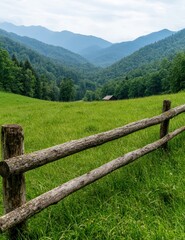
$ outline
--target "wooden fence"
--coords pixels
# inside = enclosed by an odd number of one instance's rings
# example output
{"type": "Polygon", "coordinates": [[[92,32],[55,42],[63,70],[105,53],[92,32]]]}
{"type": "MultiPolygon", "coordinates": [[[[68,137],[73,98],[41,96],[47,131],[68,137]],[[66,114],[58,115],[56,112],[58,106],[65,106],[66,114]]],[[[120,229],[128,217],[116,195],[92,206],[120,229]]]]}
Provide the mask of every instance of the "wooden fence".
{"type": "Polygon", "coordinates": [[[24,148],[23,139],[24,139],[22,127],[18,125],[2,125],[2,155],[3,161],[0,162],[0,174],[3,178],[3,200],[5,212],[4,216],[0,217],[0,231],[3,232],[8,230],[10,240],[17,239],[18,234],[22,234],[26,227],[26,220],[42,210],[53,204],[57,203],[69,195],[89,184],[92,183],[117,169],[130,163],[144,155],[161,147],[167,151],[167,142],[183,131],[185,131],[185,127],[180,128],[171,133],[168,133],[169,121],[172,118],[184,112],[185,112],[185,105],[183,105],[170,109],[170,101],[166,100],[163,103],[163,113],[154,117],[145,119],[131,123],[119,128],[69,142],[49,148],[28,154],[23,154],[24,148]],[[86,149],[91,148],[122,137],[137,131],[160,123],[160,139],[141,148],[128,153],[123,156],[113,160],[79,177],[73,179],[27,202],[26,201],[25,182],[24,173],[30,170],[44,165],[53,161],[58,160],[86,149]]]}

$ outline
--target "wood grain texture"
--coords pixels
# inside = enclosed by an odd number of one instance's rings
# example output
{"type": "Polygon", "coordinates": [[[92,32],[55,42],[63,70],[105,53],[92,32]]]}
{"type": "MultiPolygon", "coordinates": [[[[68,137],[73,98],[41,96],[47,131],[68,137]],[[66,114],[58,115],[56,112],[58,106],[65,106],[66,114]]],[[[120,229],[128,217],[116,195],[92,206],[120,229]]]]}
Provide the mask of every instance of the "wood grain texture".
{"type": "Polygon", "coordinates": [[[153,143],[149,144],[144,147],[128,153],[123,156],[111,161],[79,177],[73,179],[45,193],[30,201],[13,211],[5,215],[0,218],[0,231],[4,231],[27,219],[46,208],[49,206],[57,203],[69,195],[82,188],[90,184],[112,172],[119,168],[124,166],[145,155],[159,148],[166,142],[170,140],[185,130],[185,126],[167,135],[161,139],[153,143]]]}
{"type": "MultiPolygon", "coordinates": [[[[24,175],[22,174],[18,174],[16,175],[12,175],[3,178],[3,201],[4,209],[5,213],[8,213],[15,209],[19,207],[26,202],[25,181],[24,175]]],[[[4,125],[3,124],[1,133],[2,135],[2,159],[4,160],[24,153],[24,136],[22,127],[18,125],[4,125]]],[[[23,223],[19,223],[16,227],[9,230],[9,239],[14,240],[18,239],[19,234],[25,229],[25,224],[23,223]]]]}
{"type": "MultiPolygon", "coordinates": [[[[170,120],[168,119],[164,121],[160,124],[160,138],[163,138],[167,133],[168,135],[169,130],[169,126],[170,120]]],[[[163,102],[163,106],[162,111],[163,113],[169,110],[170,110],[171,106],[171,101],[167,100],[164,100],[163,102]]],[[[168,147],[168,143],[167,142],[160,147],[163,148],[165,150],[167,150],[168,147]]]]}

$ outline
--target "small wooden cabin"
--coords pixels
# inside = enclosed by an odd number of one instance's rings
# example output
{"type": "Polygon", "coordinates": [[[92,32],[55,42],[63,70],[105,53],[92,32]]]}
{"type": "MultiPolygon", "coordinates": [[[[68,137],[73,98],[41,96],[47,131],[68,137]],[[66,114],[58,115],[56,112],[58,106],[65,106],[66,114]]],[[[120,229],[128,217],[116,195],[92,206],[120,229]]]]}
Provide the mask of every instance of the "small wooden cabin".
{"type": "Polygon", "coordinates": [[[113,100],[117,100],[117,98],[113,95],[108,95],[104,97],[103,100],[108,101],[113,100]]]}

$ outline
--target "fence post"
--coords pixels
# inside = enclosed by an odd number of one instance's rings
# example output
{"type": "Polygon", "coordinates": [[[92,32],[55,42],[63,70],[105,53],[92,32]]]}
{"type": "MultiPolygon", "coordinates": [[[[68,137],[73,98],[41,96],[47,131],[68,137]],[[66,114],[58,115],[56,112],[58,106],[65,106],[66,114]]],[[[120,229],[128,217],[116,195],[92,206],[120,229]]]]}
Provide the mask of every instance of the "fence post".
{"type": "MultiPolygon", "coordinates": [[[[24,174],[19,174],[15,175],[11,175],[8,177],[4,177],[3,180],[3,200],[5,214],[11,211],[20,206],[26,202],[25,181],[24,174]]],[[[22,127],[18,125],[3,125],[1,130],[2,152],[2,160],[3,160],[16,156],[23,154],[24,150],[24,136],[22,127]]],[[[20,239],[19,238],[22,234],[25,229],[25,223],[20,223],[20,224],[13,228],[8,231],[8,236],[10,240],[20,239]]]]}
{"type": "MultiPolygon", "coordinates": [[[[160,128],[160,138],[162,138],[166,135],[168,134],[169,126],[169,122],[170,120],[168,119],[161,123],[160,128]]],[[[171,106],[171,101],[167,100],[164,100],[163,102],[163,106],[162,111],[163,113],[169,110],[170,110],[171,106]]],[[[168,145],[167,147],[168,142],[164,143],[166,144],[163,144],[161,148],[165,150],[167,150],[168,145]]]]}

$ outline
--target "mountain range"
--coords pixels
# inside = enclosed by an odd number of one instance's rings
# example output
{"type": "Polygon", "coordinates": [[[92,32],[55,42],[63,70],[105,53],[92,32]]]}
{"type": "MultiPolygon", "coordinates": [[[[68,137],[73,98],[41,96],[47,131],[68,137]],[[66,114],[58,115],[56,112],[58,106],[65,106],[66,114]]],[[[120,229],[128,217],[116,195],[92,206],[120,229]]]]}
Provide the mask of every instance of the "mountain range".
{"type": "MultiPolygon", "coordinates": [[[[74,33],[67,31],[56,32],[52,31],[40,26],[28,26],[30,27],[22,26],[17,26],[13,24],[9,23],[0,23],[0,28],[5,30],[5,31],[14,33],[21,36],[28,37],[33,39],[38,40],[49,45],[59,46],[68,50],[74,53],[78,53],[78,58],[80,59],[79,55],[84,58],[89,62],[96,66],[105,67],[109,66],[123,58],[129,55],[143,47],[147,45],[158,41],[167,37],[171,36],[174,32],[166,29],[143,36],[136,39],[132,41],[123,42],[114,44],[103,39],[92,36],[88,36],[74,33]]],[[[35,42],[30,43],[30,40],[21,38],[15,40],[21,41],[32,47],[35,45],[35,42]]]]}
{"type": "MultiPolygon", "coordinates": [[[[173,32],[166,29],[153,33],[140,37],[133,41],[117,44],[113,44],[109,47],[104,47],[104,50],[109,49],[117,50],[118,55],[120,47],[125,48],[124,52],[125,56],[120,60],[105,68],[97,68],[86,59],[80,55],[62,47],[44,43],[33,38],[25,37],[9,32],[0,29],[0,47],[3,48],[9,52],[10,56],[15,54],[19,61],[25,61],[27,58],[40,76],[46,75],[47,79],[51,79],[60,83],[61,79],[66,78],[71,78],[80,93],[78,100],[82,98],[87,90],[93,91],[99,89],[111,80],[117,80],[114,82],[135,78],[156,72],[162,67],[161,63],[165,58],[169,62],[173,59],[178,52],[185,51],[185,29],[177,32],[173,32]],[[143,44],[149,44],[146,45],[142,47],[143,44]]],[[[108,61],[110,57],[106,56],[106,61],[108,61]]]]}
{"type": "Polygon", "coordinates": [[[93,69],[94,71],[95,67],[91,64],[84,58],[79,55],[61,47],[59,47],[43,43],[43,42],[27,37],[23,37],[13,33],[9,33],[5,31],[0,29],[0,36],[3,36],[8,38],[19,43],[23,46],[33,50],[40,54],[41,54],[46,57],[50,58],[61,64],[67,68],[71,68],[76,70],[77,71],[89,71],[93,69]]]}
{"type": "Polygon", "coordinates": [[[3,30],[0,30],[0,48],[5,49],[9,54],[11,56],[15,55],[17,59],[21,62],[28,60],[32,65],[38,74],[47,77],[48,79],[57,81],[62,78],[71,78],[76,82],[83,78],[80,73],[75,71],[75,70],[60,63],[52,59],[40,54],[36,51],[35,51],[16,41],[11,39],[12,38],[8,37],[8,32],[6,37],[3,30]]]}
{"type": "Polygon", "coordinates": [[[128,56],[124,58],[107,68],[102,70],[97,74],[96,78],[100,81],[105,83],[106,82],[111,79],[116,79],[125,77],[131,72],[136,71],[138,76],[143,74],[140,73],[145,71],[144,70],[150,69],[153,64],[154,66],[154,70],[159,63],[164,59],[168,59],[169,60],[173,59],[176,55],[177,53],[185,51],[185,29],[182,30],[164,39],[152,44],[150,44],[142,48],[128,56]]]}
{"type": "Polygon", "coordinates": [[[98,38],[94,36],[88,36],[80,34],[73,33],[69,31],[64,31],[58,32],[52,31],[48,29],[41,26],[17,26],[11,23],[3,22],[4,23],[0,23],[0,28],[6,31],[11,32],[12,32],[21,36],[25,36],[36,39],[44,43],[51,44],[49,45],[59,46],[69,50],[73,52],[78,53],[87,49],[91,47],[95,46],[99,48],[104,48],[109,46],[113,44],[109,42],[100,38],[98,38]]]}
{"type": "Polygon", "coordinates": [[[185,29],[177,32],[173,32],[166,29],[140,37],[133,41],[109,45],[108,47],[97,46],[89,44],[89,49],[91,49],[91,54],[83,48],[84,54],[75,53],[60,46],[55,46],[51,44],[45,43],[36,39],[25,36],[21,36],[14,33],[5,31],[0,29],[0,48],[5,49],[11,57],[17,58],[20,66],[24,66],[25,61],[30,62],[35,72],[38,76],[42,84],[44,91],[47,90],[46,99],[55,99],[51,95],[59,92],[61,81],[66,81],[70,79],[74,85],[76,95],[75,100],[84,99],[101,99],[102,96],[114,94],[119,98],[136,97],[152,94],[159,94],[171,90],[169,84],[170,67],[174,60],[174,57],[179,53],[185,52],[185,29]],[[102,67],[98,67],[92,64],[93,60],[93,53],[98,64],[95,65],[105,65],[102,67]],[[100,64],[98,60],[102,55],[97,53],[104,53],[105,57],[100,64]],[[110,66],[106,67],[105,66],[110,64],[112,55],[117,57],[110,66]],[[91,63],[86,59],[91,57],[91,63]],[[84,55],[88,53],[90,57],[84,55]],[[94,53],[92,51],[94,47],[94,53]]]}
{"type": "Polygon", "coordinates": [[[86,52],[81,53],[83,52],[79,53],[89,61],[95,65],[105,67],[109,66],[123,58],[130,55],[134,52],[147,45],[154,43],[172,35],[174,32],[167,29],[164,29],[157,32],[154,32],[145,36],[142,36],[132,41],[123,42],[114,44],[106,48],[97,50],[98,51],[86,52]]]}

